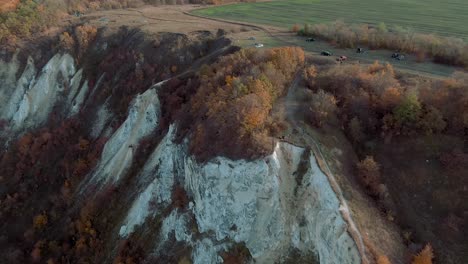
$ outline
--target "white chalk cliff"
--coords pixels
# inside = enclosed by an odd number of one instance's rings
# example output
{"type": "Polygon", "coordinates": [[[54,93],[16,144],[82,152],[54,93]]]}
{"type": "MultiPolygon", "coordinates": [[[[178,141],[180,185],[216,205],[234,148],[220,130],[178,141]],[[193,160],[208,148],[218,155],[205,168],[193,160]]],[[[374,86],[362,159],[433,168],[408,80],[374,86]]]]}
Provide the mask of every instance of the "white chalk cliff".
{"type": "Polygon", "coordinates": [[[244,242],[255,260],[259,263],[271,263],[286,255],[292,247],[304,252],[317,254],[322,264],[335,264],[360,263],[360,256],[354,241],[347,232],[347,225],[339,213],[340,202],[330,186],[328,179],[319,168],[314,155],[306,155],[306,172],[297,171],[305,150],[286,143],[278,143],[273,154],[265,158],[254,161],[234,161],[224,158],[216,158],[205,164],[199,164],[188,154],[185,144],[179,145],[173,142],[174,130],[172,126],[168,133],[148,160],[139,177],[147,184],[134,201],[129,212],[120,229],[120,236],[126,237],[134,230],[135,226],[144,224],[146,219],[159,213],[151,204],[168,205],[171,200],[171,193],[175,181],[184,182],[185,188],[193,200],[190,204],[190,211],[195,217],[199,232],[203,234],[215,233],[196,240],[187,225],[189,221],[187,214],[173,211],[164,221],[160,239],[164,241],[170,232],[174,232],[176,239],[190,244],[195,249],[192,254],[194,263],[221,263],[222,259],[218,253],[231,245],[225,241],[244,242]],[[302,182],[297,183],[296,177],[303,172],[302,182]],[[205,247],[210,250],[200,250],[205,247]]]}
{"type": "MultiPolygon", "coordinates": [[[[128,210],[116,230],[116,237],[125,238],[153,217],[164,217],[154,245],[154,255],[161,250],[159,246],[173,236],[176,240],[191,245],[193,262],[197,264],[222,263],[221,252],[227,250],[235,243],[245,243],[256,263],[273,263],[287,256],[293,248],[305,254],[316,255],[320,264],[356,264],[362,261],[355,243],[348,233],[348,224],[344,221],[340,212],[340,201],[331,187],[327,177],[318,167],[316,159],[311,151],[286,143],[278,143],[273,153],[265,158],[252,161],[239,160],[235,161],[221,157],[217,157],[204,164],[199,163],[188,153],[187,142],[178,143],[174,141],[177,124],[173,124],[137,173],[136,186],[128,186],[128,210]],[[172,194],[176,184],[181,185],[187,192],[190,202],[187,210],[174,209],[163,216],[160,208],[169,208],[172,201],[172,194]],[[191,220],[195,219],[196,229],[191,228],[191,220]]],[[[71,55],[56,54],[42,69],[36,69],[31,58],[22,71],[16,58],[8,62],[0,61],[0,119],[7,121],[11,131],[18,131],[36,127],[46,122],[57,103],[65,111],[64,116],[69,117],[79,112],[90,92],[82,70],[78,69],[71,55]]],[[[159,86],[155,86],[135,97],[129,109],[127,118],[115,132],[106,126],[106,120],[113,117],[105,105],[99,106],[95,116],[95,123],[90,125],[90,134],[95,137],[107,130],[109,137],[98,163],[81,186],[82,192],[91,186],[100,188],[109,184],[121,184],[134,161],[135,152],[143,139],[158,130],[161,116],[160,104],[157,93],[159,86]]]]}
{"type": "Polygon", "coordinates": [[[78,112],[86,97],[88,90],[88,82],[82,79],[82,70],[77,70],[74,60],[69,54],[55,54],[46,64],[42,69],[36,69],[33,59],[29,57],[23,71],[19,72],[20,66],[16,56],[9,62],[0,61],[0,81],[1,85],[0,94],[0,119],[7,121],[11,130],[15,131],[35,127],[46,122],[57,103],[61,102],[68,116],[74,115],[78,112]],[[17,75],[21,76],[16,80],[17,75]],[[64,96],[68,100],[63,100],[64,96]]]}

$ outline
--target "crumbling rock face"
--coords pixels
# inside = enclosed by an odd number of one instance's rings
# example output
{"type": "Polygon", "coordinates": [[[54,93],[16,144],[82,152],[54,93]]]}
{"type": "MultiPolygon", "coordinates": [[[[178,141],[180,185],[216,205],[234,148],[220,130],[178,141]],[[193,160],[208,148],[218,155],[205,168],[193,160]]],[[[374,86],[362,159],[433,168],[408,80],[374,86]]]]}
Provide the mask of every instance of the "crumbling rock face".
{"type": "MultiPolygon", "coordinates": [[[[327,177],[319,168],[316,160],[310,151],[285,143],[278,143],[270,156],[252,161],[234,160],[217,157],[205,163],[199,163],[188,151],[188,142],[177,143],[176,136],[177,124],[173,124],[168,128],[161,127],[161,106],[158,95],[159,85],[148,85],[127,98],[131,102],[125,119],[126,103],[123,112],[123,117],[114,128],[109,123],[117,114],[108,105],[109,97],[100,98],[101,105],[90,105],[90,111],[89,138],[108,137],[97,166],[92,169],[75,194],[76,201],[85,200],[90,192],[100,193],[106,185],[118,186],[126,181],[142,140],[159,132],[169,130],[142,164],[133,175],[135,185],[120,188],[119,198],[126,202],[121,207],[125,215],[115,224],[115,236],[104,243],[113,245],[137,232],[138,227],[145,227],[145,233],[137,234],[142,237],[156,233],[156,239],[149,242],[150,252],[155,255],[165,254],[162,245],[173,239],[189,246],[193,263],[223,263],[222,254],[235,244],[243,243],[257,263],[272,263],[286,258],[291,250],[297,250],[306,255],[315,255],[322,264],[343,264],[360,263],[360,257],[355,244],[347,231],[347,224],[340,215],[340,202],[330,186],[327,177]],[[188,205],[181,208],[173,207],[175,186],[184,188],[189,198],[188,205]],[[158,217],[160,225],[156,227],[147,223],[158,217]]],[[[8,62],[0,61],[0,121],[7,122],[4,131],[12,133],[39,127],[47,122],[52,113],[58,112],[63,119],[73,117],[82,118],[83,108],[94,102],[93,93],[99,95],[101,79],[115,102],[119,99],[115,94],[115,86],[125,92],[126,85],[119,84],[118,76],[99,72],[87,82],[85,71],[78,67],[70,54],[56,54],[41,68],[36,68],[33,59],[29,59],[21,71],[20,63],[14,58],[8,62]]],[[[214,52],[200,43],[181,59],[180,65],[201,64],[208,61],[200,60],[194,54],[214,52]]],[[[159,76],[169,75],[169,65],[163,65],[165,69],[159,76]]],[[[111,259],[116,250],[110,250],[107,257],[111,259]]],[[[226,43],[211,42],[224,48],[226,43]]],[[[157,43],[157,51],[166,44],[157,43]]]]}
{"type": "Polygon", "coordinates": [[[120,236],[126,237],[139,225],[144,225],[146,220],[161,213],[157,208],[169,205],[174,182],[182,182],[192,199],[188,212],[180,212],[176,208],[164,220],[160,235],[161,243],[168,239],[168,233],[174,232],[176,240],[186,242],[193,248],[192,255],[194,263],[221,263],[220,251],[227,249],[235,242],[244,242],[255,260],[259,263],[271,263],[286,256],[291,248],[295,248],[306,254],[316,254],[322,263],[360,263],[360,257],[354,242],[347,232],[347,226],[339,211],[340,203],[330,186],[327,178],[319,168],[313,155],[308,155],[304,162],[305,150],[286,143],[278,143],[273,154],[263,159],[252,161],[234,161],[219,157],[201,165],[188,154],[186,144],[178,145],[173,142],[175,129],[171,128],[166,136],[148,160],[140,175],[142,182],[147,182],[140,195],[134,200],[130,210],[120,229],[120,236]],[[193,233],[188,227],[190,215],[195,216],[198,234],[193,233]],[[300,161],[306,163],[305,171],[298,171],[300,161]],[[297,182],[296,176],[303,172],[302,182],[297,182]]]}
{"type": "Polygon", "coordinates": [[[82,80],[82,70],[77,71],[74,59],[68,54],[55,54],[42,69],[36,69],[33,59],[29,57],[22,73],[19,73],[19,63],[15,56],[10,62],[0,62],[0,82],[2,86],[0,90],[0,118],[8,123],[8,127],[13,131],[18,131],[23,129],[36,127],[46,122],[54,108],[58,102],[65,102],[64,111],[66,116],[71,116],[77,113],[85,100],[88,89],[88,85],[87,81],[82,80]],[[16,80],[17,75],[21,76],[16,80]],[[68,98],[65,100],[60,100],[63,98],[68,98]]]}
{"type": "Polygon", "coordinates": [[[97,167],[92,174],[91,182],[100,185],[108,183],[115,183],[122,177],[131,165],[133,158],[135,152],[141,139],[151,134],[157,128],[159,120],[160,112],[159,100],[155,89],[150,89],[135,98],[129,110],[128,117],[112,136],[106,144],[102,153],[101,159],[97,167]]]}

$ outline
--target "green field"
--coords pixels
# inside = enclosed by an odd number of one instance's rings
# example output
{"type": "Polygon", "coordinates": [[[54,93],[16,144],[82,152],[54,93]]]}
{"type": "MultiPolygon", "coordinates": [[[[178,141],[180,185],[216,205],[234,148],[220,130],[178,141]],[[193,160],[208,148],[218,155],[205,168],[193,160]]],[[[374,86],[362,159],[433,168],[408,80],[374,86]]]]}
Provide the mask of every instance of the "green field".
{"type": "Polygon", "coordinates": [[[400,26],[424,33],[433,33],[438,35],[455,36],[464,39],[468,39],[468,0],[462,0],[336,0],[279,0],[270,2],[252,3],[245,3],[214,7],[194,11],[194,14],[232,20],[241,21],[289,28],[296,23],[302,24],[307,23],[311,24],[329,22],[341,19],[346,22],[376,24],[383,22],[391,26],[400,26]]]}

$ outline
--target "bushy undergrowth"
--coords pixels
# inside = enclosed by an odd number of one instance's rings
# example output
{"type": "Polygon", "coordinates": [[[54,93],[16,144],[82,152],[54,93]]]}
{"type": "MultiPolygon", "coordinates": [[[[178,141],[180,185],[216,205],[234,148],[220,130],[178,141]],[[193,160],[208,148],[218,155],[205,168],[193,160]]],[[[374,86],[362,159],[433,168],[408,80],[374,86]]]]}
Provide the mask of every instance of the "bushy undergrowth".
{"type": "Polygon", "coordinates": [[[354,141],[361,141],[365,135],[395,136],[402,135],[418,135],[444,133],[448,133],[461,136],[466,136],[465,132],[468,127],[468,87],[466,83],[467,75],[460,73],[455,75],[450,79],[425,83],[422,87],[415,87],[406,84],[397,78],[391,65],[375,63],[369,66],[347,65],[328,67],[315,73],[309,69],[314,74],[306,73],[305,75],[312,90],[322,90],[335,97],[338,103],[338,115],[345,126],[349,128],[354,141]]]}
{"type": "Polygon", "coordinates": [[[418,59],[422,60],[426,57],[432,58],[435,62],[452,65],[468,67],[468,43],[461,39],[452,37],[445,37],[428,34],[417,33],[410,30],[399,27],[389,28],[382,23],[377,26],[373,26],[366,24],[346,24],[341,21],[328,24],[323,24],[305,25],[304,28],[298,31],[299,34],[310,36],[316,36],[332,42],[342,47],[351,48],[355,48],[361,45],[376,49],[383,49],[398,50],[417,55],[418,59]]]}

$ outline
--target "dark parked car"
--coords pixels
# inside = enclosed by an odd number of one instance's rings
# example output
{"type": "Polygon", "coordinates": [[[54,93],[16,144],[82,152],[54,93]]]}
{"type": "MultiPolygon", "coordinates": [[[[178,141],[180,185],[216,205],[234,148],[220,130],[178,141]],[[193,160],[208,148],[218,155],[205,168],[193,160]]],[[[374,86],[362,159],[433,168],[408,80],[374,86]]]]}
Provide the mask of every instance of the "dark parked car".
{"type": "Polygon", "coordinates": [[[405,59],[405,56],[399,53],[394,53],[390,56],[395,59],[400,60],[400,61],[405,59]]]}
{"type": "Polygon", "coordinates": [[[313,42],[316,40],[313,38],[308,38],[307,37],[306,42],[313,42]]]}
{"type": "Polygon", "coordinates": [[[330,56],[333,54],[331,52],[327,51],[322,51],[321,54],[323,56],[330,56]]]}
{"type": "Polygon", "coordinates": [[[356,53],[364,53],[364,49],[362,48],[357,48],[356,53]]]}

